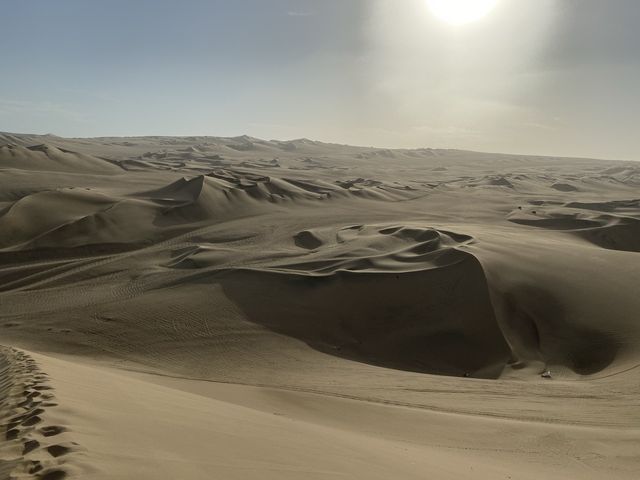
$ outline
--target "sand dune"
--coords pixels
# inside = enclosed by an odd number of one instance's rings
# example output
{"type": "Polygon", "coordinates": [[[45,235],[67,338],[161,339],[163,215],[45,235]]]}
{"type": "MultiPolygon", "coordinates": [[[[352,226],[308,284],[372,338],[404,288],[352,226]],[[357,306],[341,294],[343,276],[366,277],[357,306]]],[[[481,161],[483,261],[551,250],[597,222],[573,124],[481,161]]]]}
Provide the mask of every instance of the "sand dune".
{"type": "Polygon", "coordinates": [[[62,171],[72,173],[114,174],[121,172],[120,168],[104,160],[88,155],[81,154],[58,148],[52,145],[44,144],[27,147],[12,144],[0,145],[0,168],[11,168],[25,170],[50,171],[62,171]]]}
{"type": "Polygon", "coordinates": [[[325,144],[305,139],[281,141],[241,137],[150,137],[73,139],[1,133],[0,164],[0,328],[6,348],[0,354],[2,413],[7,434],[0,451],[0,473],[18,478],[284,478],[636,478],[640,463],[639,377],[640,295],[638,168],[631,162],[535,157],[433,149],[393,150],[325,144]]]}
{"type": "Polygon", "coordinates": [[[299,338],[320,351],[346,358],[392,368],[460,376],[472,374],[476,377],[498,377],[509,359],[509,350],[494,319],[481,269],[472,256],[442,268],[400,274],[392,273],[341,272],[319,277],[296,274],[238,273],[221,278],[220,283],[225,294],[241,309],[248,320],[289,336],[299,338]],[[276,299],[285,294],[290,300],[284,304],[276,299]],[[428,311],[429,321],[423,319],[428,311]]]}
{"type": "Polygon", "coordinates": [[[532,207],[515,211],[509,216],[509,220],[515,223],[556,230],[561,230],[588,241],[603,248],[636,252],[640,251],[640,216],[638,216],[638,200],[621,200],[609,202],[594,202],[590,203],[570,202],[563,205],[539,203],[532,207]]]}

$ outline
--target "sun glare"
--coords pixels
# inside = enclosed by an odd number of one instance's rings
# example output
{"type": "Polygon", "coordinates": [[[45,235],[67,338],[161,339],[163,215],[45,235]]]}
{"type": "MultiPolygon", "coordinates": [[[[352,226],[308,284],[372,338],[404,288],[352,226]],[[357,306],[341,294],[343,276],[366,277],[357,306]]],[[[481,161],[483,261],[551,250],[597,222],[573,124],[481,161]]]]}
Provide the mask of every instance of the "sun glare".
{"type": "Polygon", "coordinates": [[[427,4],[432,13],[439,19],[447,23],[454,25],[462,25],[479,20],[488,14],[497,4],[499,0],[427,0],[427,4]]]}

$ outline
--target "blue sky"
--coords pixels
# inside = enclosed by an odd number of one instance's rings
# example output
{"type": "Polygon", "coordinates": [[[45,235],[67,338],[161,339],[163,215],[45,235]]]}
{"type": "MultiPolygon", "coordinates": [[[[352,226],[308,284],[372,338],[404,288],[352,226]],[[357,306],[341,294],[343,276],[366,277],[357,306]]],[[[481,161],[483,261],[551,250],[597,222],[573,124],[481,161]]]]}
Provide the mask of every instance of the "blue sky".
{"type": "Polygon", "coordinates": [[[500,0],[494,11],[478,22],[458,28],[441,23],[427,9],[427,0],[241,0],[179,1],[3,0],[0,6],[4,23],[0,33],[0,131],[50,133],[66,136],[151,135],[240,135],[285,139],[303,137],[335,142],[388,147],[445,147],[507,152],[640,159],[640,144],[636,131],[640,121],[640,2],[626,0],[500,0]]]}

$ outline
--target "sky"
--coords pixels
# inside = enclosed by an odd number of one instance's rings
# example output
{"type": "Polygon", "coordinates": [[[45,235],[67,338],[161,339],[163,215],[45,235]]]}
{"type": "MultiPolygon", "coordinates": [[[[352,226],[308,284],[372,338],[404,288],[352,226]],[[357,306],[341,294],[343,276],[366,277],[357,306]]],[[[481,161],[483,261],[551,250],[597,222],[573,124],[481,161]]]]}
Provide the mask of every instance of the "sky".
{"type": "Polygon", "coordinates": [[[640,0],[498,0],[494,9],[477,22],[451,26],[434,15],[426,0],[77,0],[0,0],[0,132],[47,133],[71,137],[147,135],[248,135],[269,139],[304,138],[365,146],[454,148],[495,152],[640,160],[640,0]]]}

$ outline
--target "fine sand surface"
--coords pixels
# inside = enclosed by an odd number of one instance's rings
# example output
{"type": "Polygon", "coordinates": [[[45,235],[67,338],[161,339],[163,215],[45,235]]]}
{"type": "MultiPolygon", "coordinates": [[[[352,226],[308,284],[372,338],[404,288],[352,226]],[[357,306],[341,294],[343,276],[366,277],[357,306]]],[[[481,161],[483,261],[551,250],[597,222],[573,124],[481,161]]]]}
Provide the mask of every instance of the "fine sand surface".
{"type": "Polygon", "coordinates": [[[235,479],[574,479],[638,479],[640,469],[640,163],[493,154],[437,149],[387,150],[320,143],[304,139],[284,142],[242,137],[151,137],[72,139],[49,136],[0,134],[0,343],[0,411],[5,433],[0,445],[0,478],[235,479]]]}

